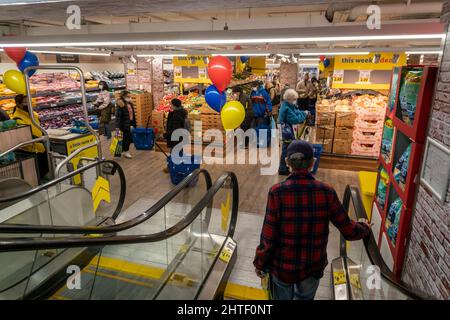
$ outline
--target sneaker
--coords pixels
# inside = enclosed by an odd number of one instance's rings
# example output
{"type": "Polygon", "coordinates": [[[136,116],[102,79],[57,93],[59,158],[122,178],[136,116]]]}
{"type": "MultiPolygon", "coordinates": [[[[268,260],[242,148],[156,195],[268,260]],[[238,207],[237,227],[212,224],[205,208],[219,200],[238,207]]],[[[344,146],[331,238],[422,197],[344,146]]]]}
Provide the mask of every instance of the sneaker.
{"type": "Polygon", "coordinates": [[[123,156],[128,159],[132,159],[132,155],[128,152],[124,152],[126,153],[123,153],[123,156]]]}

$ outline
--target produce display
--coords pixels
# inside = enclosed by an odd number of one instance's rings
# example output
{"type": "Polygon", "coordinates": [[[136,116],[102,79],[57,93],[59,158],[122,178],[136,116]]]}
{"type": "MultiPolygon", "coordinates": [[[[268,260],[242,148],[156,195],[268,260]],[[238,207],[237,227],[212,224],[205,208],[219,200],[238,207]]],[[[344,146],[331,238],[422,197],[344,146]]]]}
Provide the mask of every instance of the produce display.
{"type": "Polygon", "coordinates": [[[391,241],[394,246],[396,245],[396,241],[397,237],[400,218],[401,214],[402,206],[403,204],[401,199],[400,198],[396,198],[391,204],[388,210],[387,216],[386,219],[386,224],[387,234],[391,241]]]}
{"type": "Polygon", "coordinates": [[[201,107],[206,103],[204,97],[192,93],[188,95],[183,95],[169,94],[165,95],[158,105],[155,109],[156,111],[168,113],[168,112],[172,111],[171,104],[172,99],[176,98],[182,101],[183,107],[189,111],[191,111],[201,107]]]}
{"type": "Polygon", "coordinates": [[[330,144],[329,139],[333,139],[333,153],[348,154],[363,156],[377,157],[380,149],[382,137],[383,124],[386,110],[387,100],[386,96],[379,94],[370,94],[352,95],[348,93],[342,97],[335,97],[318,101],[316,105],[316,143],[330,144]],[[334,136],[330,131],[334,130],[334,136]],[[331,133],[329,134],[321,134],[325,132],[331,133]]]}
{"type": "Polygon", "coordinates": [[[410,143],[399,159],[394,168],[394,178],[399,185],[403,190],[405,189],[406,179],[408,171],[409,161],[410,156],[411,152],[411,143],[410,143]]]}
{"type": "Polygon", "coordinates": [[[411,70],[406,73],[405,77],[402,81],[399,94],[399,102],[401,109],[402,118],[405,123],[412,126],[413,125],[417,104],[417,98],[419,94],[423,72],[423,70],[411,70]]]}

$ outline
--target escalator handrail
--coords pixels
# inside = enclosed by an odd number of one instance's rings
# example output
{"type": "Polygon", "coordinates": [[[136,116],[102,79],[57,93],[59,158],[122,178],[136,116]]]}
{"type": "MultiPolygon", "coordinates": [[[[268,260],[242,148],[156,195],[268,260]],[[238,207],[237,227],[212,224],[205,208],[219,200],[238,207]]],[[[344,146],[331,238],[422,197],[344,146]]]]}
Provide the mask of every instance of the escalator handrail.
{"type": "MultiPolygon", "coordinates": [[[[126,194],[126,186],[125,175],[123,170],[119,164],[115,161],[102,159],[87,165],[69,173],[61,177],[59,177],[37,187],[17,195],[12,196],[8,197],[0,198],[0,203],[8,202],[13,201],[20,200],[24,199],[49,188],[58,184],[70,178],[80,174],[94,167],[104,164],[108,163],[113,166],[112,173],[113,175],[116,170],[119,174],[120,182],[120,194],[117,206],[112,216],[113,220],[117,218],[121,212],[123,207],[126,194]]],[[[25,227],[22,231],[26,233],[26,228],[29,227],[33,227],[30,225],[23,225],[25,227]]],[[[9,226],[6,224],[0,224],[0,226],[9,226]]],[[[12,228],[10,232],[15,232],[12,228]]],[[[0,228],[0,232],[6,232],[1,230],[0,228]]]]}
{"type": "MultiPolygon", "coordinates": [[[[413,299],[420,300],[424,300],[433,299],[433,298],[419,290],[410,288],[407,284],[400,280],[400,282],[393,272],[389,268],[382,257],[373,233],[371,229],[369,236],[364,239],[363,241],[366,252],[372,265],[375,265],[379,267],[381,276],[391,285],[405,295],[413,299]]],[[[358,188],[353,186],[347,185],[344,193],[343,202],[344,209],[348,212],[350,205],[350,201],[352,201],[354,206],[356,218],[359,219],[368,219],[368,217],[363,204],[360,193],[358,188]]],[[[346,245],[346,240],[341,236],[340,251],[342,256],[347,258],[346,245]]]]}
{"type": "MultiPolygon", "coordinates": [[[[0,233],[36,233],[59,234],[103,234],[120,232],[136,226],[152,217],[162,209],[186,187],[201,175],[205,176],[206,190],[212,187],[212,180],[208,171],[204,169],[198,169],[193,172],[181,182],[173,188],[152,206],[141,214],[129,220],[116,224],[101,226],[85,226],[81,227],[77,226],[65,226],[43,225],[31,225],[9,224],[0,224],[0,233]]],[[[122,202],[121,209],[123,206],[122,202]]]]}
{"type": "Polygon", "coordinates": [[[196,205],[177,223],[173,226],[165,230],[149,235],[127,235],[119,236],[119,235],[83,237],[63,237],[57,238],[53,237],[43,238],[0,238],[0,252],[25,251],[33,250],[67,248],[116,245],[128,244],[146,243],[162,241],[178,234],[186,228],[202,213],[203,209],[211,204],[214,197],[229,179],[231,180],[231,186],[233,194],[230,223],[228,228],[227,237],[233,237],[236,225],[238,212],[239,194],[237,179],[236,175],[232,172],[226,172],[220,177],[219,177],[213,185],[196,205]]]}

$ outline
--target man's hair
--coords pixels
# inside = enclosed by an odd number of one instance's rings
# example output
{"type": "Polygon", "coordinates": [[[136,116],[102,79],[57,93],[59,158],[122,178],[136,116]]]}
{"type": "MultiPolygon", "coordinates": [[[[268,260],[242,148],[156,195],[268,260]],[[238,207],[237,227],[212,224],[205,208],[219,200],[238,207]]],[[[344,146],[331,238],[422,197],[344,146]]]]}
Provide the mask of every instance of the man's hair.
{"type": "Polygon", "coordinates": [[[241,86],[236,86],[232,88],[232,92],[235,93],[243,93],[243,90],[241,86]]]}
{"type": "Polygon", "coordinates": [[[104,81],[100,81],[98,84],[98,86],[103,85],[103,90],[109,91],[109,87],[107,83],[104,81]]]}
{"type": "Polygon", "coordinates": [[[23,103],[24,101],[25,96],[23,94],[19,94],[15,96],[14,101],[15,99],[15,104],[18,105],[23,103]]]}
{"type": "Polygon", "coordinates": [[[302,169],[308,169],[314,160],[314,158],[305,159],[303,158],[303,154],[299,154],[295,153],[288,157],[287,161],[289,165],[290,166],[291,166],[293,170],[302,169]]]}

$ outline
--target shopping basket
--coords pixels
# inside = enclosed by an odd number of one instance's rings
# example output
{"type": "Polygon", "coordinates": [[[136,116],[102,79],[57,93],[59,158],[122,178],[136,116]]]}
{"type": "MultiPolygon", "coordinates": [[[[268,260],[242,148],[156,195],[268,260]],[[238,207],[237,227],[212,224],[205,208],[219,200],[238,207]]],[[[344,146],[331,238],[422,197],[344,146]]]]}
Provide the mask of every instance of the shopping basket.
{"type": "Polygon", "coordinates": [[[132,130],[133,142],[137,150],[149,150],[153,149],[154,143],[154,132],[152,128],[135,128],[132,130]]]}
{"type": "Polygon", "coordinates": [[[313,148],[314,164],[313,168],[311,172],[313,174],[315,174],[317,171],[319,166],[320,158],[323,148],[322,144],[313,144],[313,148]]]}
{"type": "MultiPolygon", "coordinates": [[[[183,161],[180,163],[174,163],[171,156],[167,157],[168,168],[171,180],[174,185],[178,184],[191,173],[196,170],[200,168],[200,162],[201,158],[197,155],[192,155],[189,161],[183,161]]],[[[189,185],[191,186],[195,185],[196,181],[194,181],[189,185]]]]}

